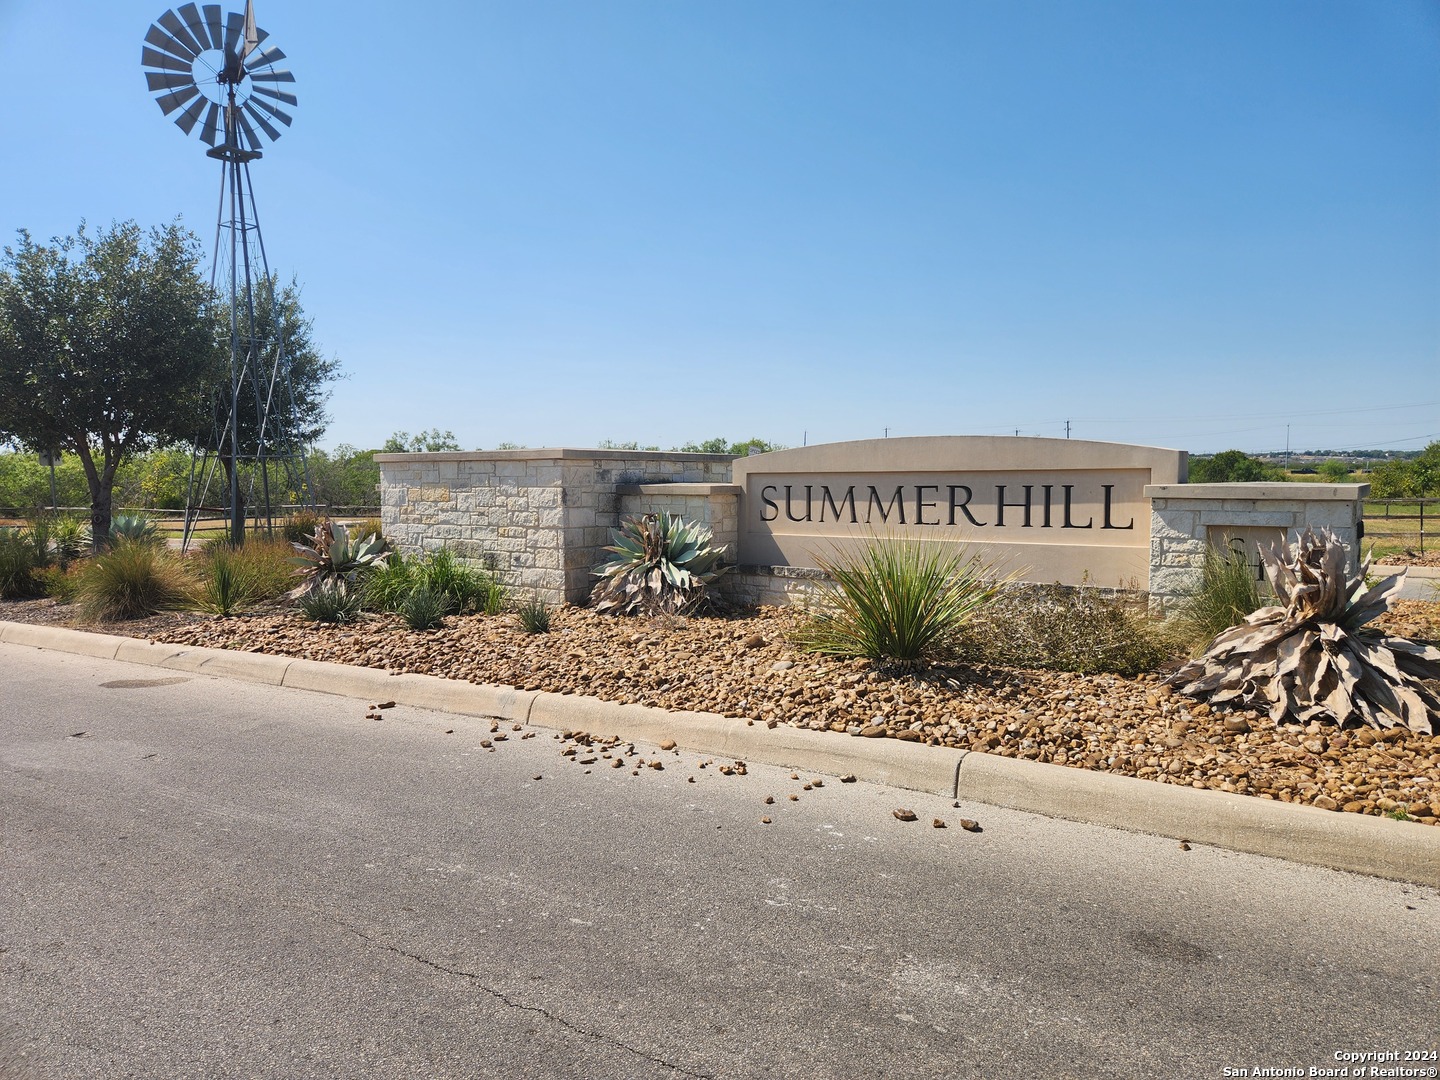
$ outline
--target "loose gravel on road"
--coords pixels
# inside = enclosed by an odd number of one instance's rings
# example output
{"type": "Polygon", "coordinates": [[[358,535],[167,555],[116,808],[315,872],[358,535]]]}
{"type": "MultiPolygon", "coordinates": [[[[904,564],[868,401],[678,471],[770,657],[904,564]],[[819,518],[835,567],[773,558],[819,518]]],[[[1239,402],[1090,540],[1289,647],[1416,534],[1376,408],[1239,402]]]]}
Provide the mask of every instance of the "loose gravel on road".
{"type": "MultiPolygon", "coordinates": [[[[1352,812],[1406,817],[1427,824],[1440,824],[1440,737],[1408,732],[1274,724],[1264,713],[1242,709],[1222,713],[1171,692],[1158,673],[1128,678],[961,665],[933,670],[920,677],[891,678],[865,664],[798,653],[786,640],[800,616],[793,610],[766,608],[743,616],[645,620],[617,619],[569,606],[556,609],[551,634],[527,635],[510,616],[451,618],[436,632],[410,632],[397,616],[368,616],[344,626],[310,623],[294,612],[265,612],[230,618],[185,614],[89,628],[165,642],[281,655],[676,709],[715,712],[773,726],[783,724],[834,732],[836,737],[889,738],[965,749],[1352,812]]],[[[1381,621],[1387,632],[1423,640],[1440,641],[1440,602],[1402,601],[1381,621]]],[[[70,610],[45,601],[0,604],[0,619],[65,624],[70,610]]]]}

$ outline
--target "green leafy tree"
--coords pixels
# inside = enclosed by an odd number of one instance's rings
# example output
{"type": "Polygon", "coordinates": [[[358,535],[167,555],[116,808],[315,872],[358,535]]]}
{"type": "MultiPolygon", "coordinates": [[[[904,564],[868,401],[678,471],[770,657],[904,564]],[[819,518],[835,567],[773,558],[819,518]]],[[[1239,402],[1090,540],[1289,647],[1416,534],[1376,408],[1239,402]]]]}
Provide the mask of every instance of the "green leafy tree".
{"type": "MultiPolygon", "coordinates": [[[[254,290],[255,339],[259,347],[263,379],[268,379],[277,347],[283,349],[284,361],[289,370],[293,400],[277,390],[271,400],[271,412],[266,434],[268,455],[300,453],[323,434],[330,420],[325,409],[329,396],[328,384],[340,376],[340,361],[323,355],[313,336],[313,322],[303,312],[298,284],[294,281],[281,289],[275,276],[256,282],[254,290]]],[[[231,402],[231,388],[227,377],[211,385],[208,424],[189,433],[186,440],[218,448],[228,487],[232,468],[226,424],[231,402]]],[[[237,439],[241,461],[241,502],[245,499],[247,460],[258,452],[260,431],[253,389],[247,381],[238,414],[237,439]]],[[[228,371],[229,351],[228,307],[225,324],[218,328],[228,371]]]]}
{"type": "Polygon", "coordinates": [[[1351,467],[1347,462],[1335,459],[1328,459],[1318,464],[1317,472],[1329,483],[1340,483],[1349,479],[1351,475],[1351,467]]]}
{"type": "Polygon", "coordinates": [[[731,442],[722,437],[717,437],[700,442],[690,442],[679,448],[681,452],[727,454],[735,456],[744,456],[784,449],[783,445],[755,437],[742,442],[731,442]]]}
{"type": "Polygon", "coordinates": [[[1189,482],[1194,483],[1210,483],[1280,481],[1286,479],[1283,471],[1246,454],[1239,450],[1232,449],[1207,457],[1192,459],[1189,471],[1189,482]]]}
{"type": "Polygon", "coordinates": [[[442,432],[437,428],[432,428],[411,436],[407,431],[397,431],[388,438],[379,452],[386,453],[410,453],[459,451],[463,449],[456,439],[452,431],[447,430],[442,432]]]}
{"type": "MultiPolygon", "coordinates": [[[[41,465],[35,452],[0,452],[0,508],[26,514],[51,505],[50,467],[41,465]]],[[[55,471],[55,493],[57,505],[69,507],[85,505],[88,500],[88,487],[84,471],[76,455],[68,454],[58,459],[55,471]]]]}
{"type": "Polygon", "coordinates": [[[198,239],[175,223],[150,230],[148,237],[132,220],[90,234],[82,222],[75,235],[41,245],[22,229],[18,246],[5,248],[0,267],[0,438],[34,450],[58,448],[77,455],[86,476],[93,534],[98,544],[109,534],[116,469],[127,456],[164,443],[192,440],[205,415],[210,387],[225,379],[212,295],[200,272],[201,254],[198,239]]]}
{"type": "Polygon", "coordinates": [[[1376,465],[1369,471],[1370,497],[1384,499],[1429,497],[1440,496],[1440,440],[1430,444],[1415,457],[1391,459],[1376,465]]]}
{"type": "Polygon", "coordinates": [[[309,459],[310,474],[317,501],[328,506],[373,507],[379,504],[378,486],[380,481],[379,467],[374,460],[375,450],[360,450],[350,444],[339,444],[330,454],[320,450],[313,451],[309,459]]]}

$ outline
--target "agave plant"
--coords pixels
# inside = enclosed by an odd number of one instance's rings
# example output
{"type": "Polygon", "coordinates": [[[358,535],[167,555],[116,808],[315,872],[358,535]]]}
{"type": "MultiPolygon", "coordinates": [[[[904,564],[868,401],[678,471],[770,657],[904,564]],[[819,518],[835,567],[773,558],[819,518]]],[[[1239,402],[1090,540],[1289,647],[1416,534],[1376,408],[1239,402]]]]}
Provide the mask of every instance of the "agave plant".
{"type": "Polygon", "coordinates": [[[110,531],[111,542],[128,541],[142,543],[157,543],[161,540],[157,523],[145,515],[137,514],[118,513],[112,516],[110,531]]]}
{"type": "Polygon", "coordinates": [[[1261,608],[1215,638],[1201,655],[1175,673],[1169,681],[1183,693],[1217,704],[1232,703],[1268,707],[1272,720],[1325,721],[1341,726],[1364,723],[1381,729],[1402,725],[1421,733],[1440,733],[1440,697],[1427,681],[1440,679],[1440,650],[1364,626],[1390,607],[1403,584],[1403,574],[1388,578],[1365,591],[1368,557],[1354,574],[1346,575],[1346,551],[1334,534],[1324,529],[1319,536],[1307,528],[1290,553],[1283,545],[1261,548],[1267,574],[1281,605],[1261,608]]]}
{"type": "Polygon", "coordinates": [[[298,567],[302,581],[292,595],[301,596],[321,584],[340,581],[352,586],[360,574],[386,561],[383,538],[376,536],[355,540],[344,526],[334,521],[328,521],[317,528],[312,537],[312,545],[292,543],[298,555],[290,560],[298,567]]]}
{"type": "Polygon", "coordinates": [[[706,587],[727,570],[719,564],[727,548],[713,548],[713,530],[663,512],[623,520],[620,529],[611,533],[614,544],[603,549],[614,554],[594,573],[602,579],[594,586],[590,597],[598,612],[617,614],[678,614],[694,610],[704,600],[706,587]]]}

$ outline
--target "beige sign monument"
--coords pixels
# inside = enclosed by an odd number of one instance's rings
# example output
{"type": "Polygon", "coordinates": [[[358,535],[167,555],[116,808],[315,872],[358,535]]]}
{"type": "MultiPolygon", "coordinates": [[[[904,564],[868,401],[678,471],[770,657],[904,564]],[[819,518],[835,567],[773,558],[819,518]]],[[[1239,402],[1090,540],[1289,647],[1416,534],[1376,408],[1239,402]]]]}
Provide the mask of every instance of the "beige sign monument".
{"type": "Polygon", "coordinates": [[[1179,483],[1185,479],[1187,456],[1183,451],[1090,441],[982,436],[945,436],[857,441],[780,451],[736,460],[733,481],[743,489],[739,533],[739,562],[751,565],[816,566],[816,558],[876,536],[895,535],[966,545],[978,556],[1029,581],[1145,587],[1150,566],[1151,524],[1146,485],[1179,483]]]}

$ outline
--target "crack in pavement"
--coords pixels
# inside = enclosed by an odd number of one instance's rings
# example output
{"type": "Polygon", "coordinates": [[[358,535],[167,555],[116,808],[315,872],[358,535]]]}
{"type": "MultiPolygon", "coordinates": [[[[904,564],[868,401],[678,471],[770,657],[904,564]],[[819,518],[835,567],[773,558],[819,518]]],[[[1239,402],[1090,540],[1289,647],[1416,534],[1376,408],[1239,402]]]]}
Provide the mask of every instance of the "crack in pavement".
{"type": "Polygon", "coordinates": [[[583,1028],[553,1013],[546,1008],[517,1001],[484,983],[478,974],[451,967],[377,939],[348,924],[337,924],[367,943],[445,974],[466,978],[481,992],[503,1003],[506,1007],[539,1014],[549,1021],[574,1033],[623,1050],[679,1074],[699,1080],[716,1080],[714,1074],[694,1072],[610,1036],[583,1028]]]}

